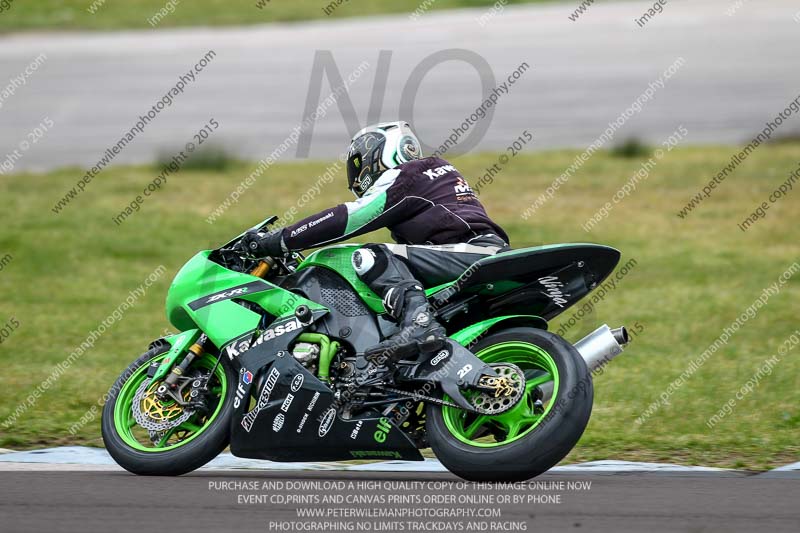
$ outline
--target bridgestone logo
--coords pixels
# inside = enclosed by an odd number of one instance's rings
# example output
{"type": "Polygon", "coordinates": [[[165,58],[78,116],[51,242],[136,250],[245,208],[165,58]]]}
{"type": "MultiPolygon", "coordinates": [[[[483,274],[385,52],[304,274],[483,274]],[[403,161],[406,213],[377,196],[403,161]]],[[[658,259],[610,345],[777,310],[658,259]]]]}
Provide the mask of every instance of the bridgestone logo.
{"type": "Polygon", "coordinates": [[[266,407],[269,402],[270,397],[280,375],[280,372],[273,367],[267,377],[257,405],[253,410],[246,414],[242,421],[243,428],[249,433],[259,413],[266,407]]]}

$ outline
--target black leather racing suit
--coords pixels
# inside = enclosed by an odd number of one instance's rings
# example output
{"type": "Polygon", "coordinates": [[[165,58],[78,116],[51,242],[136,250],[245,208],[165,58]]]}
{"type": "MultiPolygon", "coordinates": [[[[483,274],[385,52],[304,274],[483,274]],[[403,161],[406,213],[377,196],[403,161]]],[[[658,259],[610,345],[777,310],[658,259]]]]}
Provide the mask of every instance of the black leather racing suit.
{"type": "MultiPolygon", "coordinates": [[[[284,228],[282,244],[285,250],[302,250],[340,241],[386,227],[398,244],[367,245],[378,257],[380,270],[403,270],[402,265],[397,265],[397,257],[410,268],[411,274],[428,287],[451,281],[457,277],[478,259],[508,248],[508,237],[501,227],[492,221],[465,179],[452,165],[437,156],[408,162],[385,171],[362,198],[327,209],[284,228]]],[[[385,271],[362,276],[372,289],[384,297],[388,288],[396,284],[406,273],[385,271]]]]}

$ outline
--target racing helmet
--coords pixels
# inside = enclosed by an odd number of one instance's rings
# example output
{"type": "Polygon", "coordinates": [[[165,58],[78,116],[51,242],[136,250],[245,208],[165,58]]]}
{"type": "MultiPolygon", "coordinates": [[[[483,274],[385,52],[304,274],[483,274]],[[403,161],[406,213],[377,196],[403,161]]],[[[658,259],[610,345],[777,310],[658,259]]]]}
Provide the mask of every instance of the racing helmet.
{"type": "Polygon", "coordinates": [[[383,172],[409,161],[422,158],[422,152],[420,142],[406,121],[397,121],[376,124],[365,128],[356,133],[352,140],[348,151],[347,164],[348,188],[358,197],[362,197],[372,185],[376,182],[383,172]]]}

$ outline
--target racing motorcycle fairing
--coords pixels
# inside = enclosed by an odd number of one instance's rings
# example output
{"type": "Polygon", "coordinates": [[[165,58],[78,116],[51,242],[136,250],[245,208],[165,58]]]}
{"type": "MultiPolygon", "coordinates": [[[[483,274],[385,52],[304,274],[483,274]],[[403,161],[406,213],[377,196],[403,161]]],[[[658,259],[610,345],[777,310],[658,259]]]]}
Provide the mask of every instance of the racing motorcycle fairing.
{"type": "Polygon", "coordinates": [[[620,258],[620,252],[612,247],[594,244],[565,244],[513,250],[482,258],[472,265],[455,281],[447,285],[438,287],[429,296],[433,305],[438,311],[437,316],[449,324],[448,332],[456,331],[486,319],[509,315],[535,315],[547,321],[562,313],[581,299],[605,279],[613,270],[620,258]]]}
{"type": "MultiPolygon", "coordinates": [[[[410,435],[387,416],[393,404],[364,408],[355,413],[337,411],[348,389],[331,385],[331,362],[346,365],[348,359],[362,369],[363,353],[398,329],[380,316],[385,312],[380,298],[359,279],[351,263],[352,252],[360,245],[340,245],[318,250],[284,275],[265,279],[250,274],[253,265],[229,265],[222,249],[197,253],[177,274],[167,296],[167,313],[172,324],[185,332],[160,340],[171,345],[167,357],[155,372],[163,375],[202,333],[219,349],[220,362],[237,373],[231,423],[231,450],[237,456],[284,461],[370,458],[423,459],[410,435]],[[297,345],[309,338],[318,339],[322,349],[318,368],[305,367],[293,355],[297,345]]],[[[394,384],[412,392],[411,399],[400,398],[394,402],[417,404],[420,400],[413,392],[426,384],[434,385],[433,395],[443,395],[465,410],[474,410],[461,391],[477,386],[483,375],[497,376],[494,370],[464,347],[496,326],[530,325],[546,329],[546,320],[578,300],[609,274],[620,255],[615,249],[596,245],[564,245],[512,251],[481,259],[453,283],[427,291],[451,338],[445,349],[414,361],[399,361],[394,384]],[[526,313],[512,312],[524,304],[526,313]]],[[[264,230],[272,218],[256,227],[264,230]]]]}
{"type": "Polygon", "coordinates": [[[200,329],[215,345],[223,348],[262,327],[277,318],[293,316],[296,308],[303,305],[312,310],[326,309],[319,304],[252,275],[227,269],[213,260],[211,251],[204,251],[195,255],[178,273],[168,291],[166,309],[169,320],[176,327],[182,330],[200,329]]]}
{"type": "Polygon", "coordinates": [[[424,460],[413,441],[393,421],[373,411],[364,416],[344,420],[336,409],[332,390],[316,376],[303,367],[285,350],[275,351],[275,343],[264,343],[243,355],[236,395],[248,400],[251,386],[256,390],[254,405],[251,409],[243,401],[235,413],[231,434],[231,451],[235,456],[278,461],[301,461],[308,460],[387,459],[424,460]],[[258,368],[257,373],[251,372],[250,368],[258,368]],[[260,361],[267,361],[263,366],[258,366],[260,361]]]}

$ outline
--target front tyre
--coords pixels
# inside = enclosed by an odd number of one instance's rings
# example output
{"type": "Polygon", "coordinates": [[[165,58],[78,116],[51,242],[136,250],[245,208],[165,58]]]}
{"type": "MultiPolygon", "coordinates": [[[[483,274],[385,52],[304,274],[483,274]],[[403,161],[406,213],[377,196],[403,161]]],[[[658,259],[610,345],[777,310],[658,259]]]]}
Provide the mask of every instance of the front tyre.
{"type": "MultiPolygon", "coordinates": [[[[147,374],[148,367],[166,356],[170,346],[164,343],[144,354],[128,367],[111,388],[102,414],[102,435],[106,448],[118,464],[134,474],[171,476],[188,473],[204,465],[218,455],[228,444],[231,419],[235,377],[223,364],[216,365],[217,358],[208,354],[194,361],[187,371],[192,373],[195,379],[208,377],[208,392],[205,411],[185,409],[175,402],[160,400],[154,393],[159,383],[150,383],[147,374]],[[142,421],[149,427],[142,427],[142,421]]],[[[187,389],[186,400],[190,393],[187,389]]]]}
{"type": "Polygon", "coordinates": [[[593,400],[593,389],[591,376],[582,357],[572,345],[559,336],[540,329],[519,327],[504,330],[488,335],[472,348],[477,357],[489,364],[510,363],[520,368],[525,374],[525,389],[521,400],[510,410],[494,416],[472,414],[455,407],[429,405],[426,427],[431,447],[439,460],[454,474],[471,481],[524,481],[545,472],[564,458],[579,440],[590,418],[593,400]],[[554,388],[552,398],[544,403],[538,400],[542,386],[554,388]]]}

